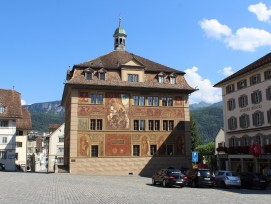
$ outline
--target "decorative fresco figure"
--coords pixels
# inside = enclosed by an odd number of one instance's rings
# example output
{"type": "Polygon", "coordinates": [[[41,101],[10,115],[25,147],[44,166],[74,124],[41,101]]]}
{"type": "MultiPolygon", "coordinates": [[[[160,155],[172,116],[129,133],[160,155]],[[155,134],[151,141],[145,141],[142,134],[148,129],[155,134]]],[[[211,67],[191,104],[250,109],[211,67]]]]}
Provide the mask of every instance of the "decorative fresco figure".
{"type": "Polygon", "coordinates": [[[108,106],[109,104],[107,115],[107,124],[109,128],[117,129],[122,128],[120,129],[125,129],[129,128],[129,119],[128,115],[129,105],[129,98],[128,94],[115,94],[113,98],[111,95],[111,97],[108,101],[108,106]]]}
{"type": "Polygon", "coordinates": [[[158,140],[158,149],[159,147],[158,151],[159,155],[164,155],[166,151],[166,149],[165,140],[163,136],[160,136],[158,140]]]}
{"type": "Polygon", "coordinates": [[[184,154],[184,145],[182,139],[182,137],[180,136],[176,136],[175,138],[175,142],[178,155],[179,154],[184,154]]]}
{"type": "Polygon", "coordinates": [[[89,155],[89,143],[86,136],[81,136],[80,139],[80,147],[79,152],[80,150],[80,156],[83,156],[88,157],[89,155]]]}
{"type": "Polygon", "coordinates": [[[144,156],[148,155],[149,146],[147,137],[145,136],[142,137],[141,146],[141,150],[142,156],[144,156]]]}
{"type": "Polygon", "coordinates": [[[88,92],[80,92],[79,95],[79,101],[81,102],[85,102],[83,103],[88,102],[88,92]]]}

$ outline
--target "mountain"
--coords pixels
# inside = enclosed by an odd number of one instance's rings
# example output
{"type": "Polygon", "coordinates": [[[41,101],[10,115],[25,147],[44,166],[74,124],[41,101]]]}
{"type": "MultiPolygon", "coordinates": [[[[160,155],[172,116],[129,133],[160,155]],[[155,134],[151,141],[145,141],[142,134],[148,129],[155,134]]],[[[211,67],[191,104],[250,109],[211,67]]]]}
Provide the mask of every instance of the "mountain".
{"type": "Polygon", "coordinates": [[[190,104],[189,108],[190,106],[190,111],[197,110],[199,109],[208,107],[212,105],[211,103],[207,103],[202,101],[198,103],[190,104]]]}
{"type": "Polygon", "coordinates": [[[61,102],[59,101],[55,101],[51,102],[37,103],[30,105],[24,105],[23,107],[29,110],[31,114],[32,125],[32,129],[36,131],[43,132],[48,132],[48,128],[49,124],[63,124],[64,122],[64,115],[65,111],[64,107],[61,107],[61,102]]]}
{"type": "MultiPolygon", "coordinates": [[[[223,108],[222,110],[223,103],[221,102],[215,103],[213,104],[202,102],[190,105],[190,111],[194,118],[196,123],[201,137],[204,144],[214,140],[216,136],[219,131],[223,126],[223,108]]],[[[29,109],[31,114],[32,124],[32,129],[37,131],[44,132],[48,132],[48,128],[49,124],[60,124],[64,123],[64,115],[65,111],[64,107],[61,107],[61,101],[54,101],[52,102],[37,103],[30,105],[26,105],[22,107],[29,109]]]]}

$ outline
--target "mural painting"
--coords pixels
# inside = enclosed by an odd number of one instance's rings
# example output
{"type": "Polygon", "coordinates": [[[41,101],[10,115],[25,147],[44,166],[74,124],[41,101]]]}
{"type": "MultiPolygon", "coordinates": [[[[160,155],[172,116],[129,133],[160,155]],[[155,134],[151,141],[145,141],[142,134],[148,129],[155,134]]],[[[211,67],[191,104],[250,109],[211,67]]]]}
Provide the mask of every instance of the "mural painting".
{"type": "Polygon", "coordinates": [[[88,92],[79,92],[79,103],[88,103],[89,101],[88,92]]]}
{"type": "Polygon", "coordinates": [[[103,115],[104,113],[104,107],[98,106],[100,107],[90,106],[78,106],[78,116],[88,116],[93,115],[91,116],[96,115],[103,115]]]}
{"type": "Polygon", "coordinates": [[[171,118],[175,117],[180,119],[184,119],[184,110],[179,108],[171,109],[173,108],[152,108],[132,107],[131,112],[131,114],[134,116],[132,117],[139,116],[158,117],[171,117],[171,118]]]}
{"type": "Polygon", "coordinates": [[[161,155],[165,155],[166,149],[165,140],[164,136],[160,136],[158,140],[158,154],[161,155]]]}
{"type": "Polygon", "coordinates": [[[78,118],[78,130],[88,130],[88,119],[86,118],[78,118]]]}
{"type": "Polygon", "coordinates": [[[175,99],[175,105],[180,106],[184,106],[184,104],[183,97],[181,96],[176,96],[175,99]]]}
{"type": "Polygon", "coordinates": [[[131,137],[130,135],[116,134],[109,134],[105,136],[105,156],[131,156],[131,137]]]}
{"type": "Polygon", "coordinates": [[[181,155],[185,154],[184,153],[184,143],[183,139],[184,140],[182,135],[176,135],[175,138],[175,144],[176,150],[176,154],[181,155]]]}
{"type": "Polygon", "coordinates": [[[149,151],[149,143],[147,137],[148,136],[144,136],[142,137],[141,146],[141,156],[147,156],[149,151]]]}
{"type": "Polygon", "coordinates": [[[120,94],[110,93],[106,95],[106,100],[107,120],[107,128],[110,129],[129,129],[129,123],[130,125],[129,118],[129,95],[127,94],[120,94]]]}
{"type": "Polygon", "coordinates": [[[83,135],[81,137],[80,135],[79,144],[79,157],[89,157],[90,155],[90,150],[89,146],[90,148],[89,142],[87,136],[83,135]]]}

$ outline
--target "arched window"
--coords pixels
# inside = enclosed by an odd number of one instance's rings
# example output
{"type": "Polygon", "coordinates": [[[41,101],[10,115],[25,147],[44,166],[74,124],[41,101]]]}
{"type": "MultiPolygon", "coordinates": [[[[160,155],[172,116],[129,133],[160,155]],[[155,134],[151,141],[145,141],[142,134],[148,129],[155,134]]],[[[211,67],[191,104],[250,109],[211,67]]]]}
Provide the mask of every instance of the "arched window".
{"type": "Polygon", "coordinates": [[[122,38],[120,38],[120,44],[122,44],[122,38]]]}

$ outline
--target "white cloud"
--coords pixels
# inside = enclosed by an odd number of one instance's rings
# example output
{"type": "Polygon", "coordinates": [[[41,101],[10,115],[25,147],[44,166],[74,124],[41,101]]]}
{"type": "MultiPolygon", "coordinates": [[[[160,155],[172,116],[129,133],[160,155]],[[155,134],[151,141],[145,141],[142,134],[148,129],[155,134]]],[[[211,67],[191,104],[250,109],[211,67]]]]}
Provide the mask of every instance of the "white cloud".
{"type": "Polygon", "coordinates": [[[26,105],[26,104],[25,100],[21,99],[21,105],[26,105]]]}
{"type": "Polygon", "coordinates": [[[232,32],[230,28],[228,26],[220,24],[216,19],[206,20],[208,19],[203,19],[203,20],[199,22],[199,23],[201,27],[209,37],[220,38],[224,36],[230,36],[232,32]]]}
{"type": "Polygon", "coordinates": [[[190,97],[190,103],[196,103],[202,101],[210,103],[213,103],[218,102],[222,100],[221,91],[221,89],[219,88],[214,88],[209,79],[205,79],[196,72],[198,72],[198,68],[197,67],[193,67],[189,69],[187,69],[185,70],[186,74],[185,77],[188,83],[191,87],[197,87],[199,90],[192,93],[190,97]]]}
{"type": "Polygon", "coordinates": [[[268,9],[266,5],[264,3],[260,2],[260,3],[252,5],[251,4],[248,8],[248,10],[256,15],[258,20],[261,21],[266,22],[270,22],[271,12],[271,7],[268,9]]]}
{"type": "Polygon", "coordinates": [[[228,76],[232,75],[234,72],[232,69],[232,67],[225,67],[223,70],[223,75],[228,76]]]}
{"type": "Polygon", "coordinates": [[[230,33],[232,31],[229,29],[224,29],[224,32],[216,28],[221,27],[225,28],[228,27],[219,23],[218,21],[213,19],[209,20],[206,19],[200,23],[201,27],[205,32],[207,36],[215,38],[219,38],[229,47],[230,47],[235,50],[240,50],[253,52],[257,48],[263,46],[271,46],[271,33],[267,32],[267,31],[255,28],[248,28],[244,27],[237,30],[236,34],[230,33]],[[215,23],[211,23],[214,22],[215,20],[215,23]]]}

